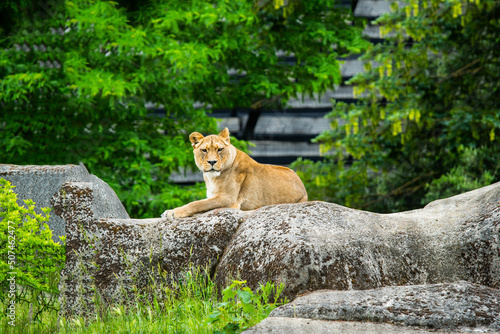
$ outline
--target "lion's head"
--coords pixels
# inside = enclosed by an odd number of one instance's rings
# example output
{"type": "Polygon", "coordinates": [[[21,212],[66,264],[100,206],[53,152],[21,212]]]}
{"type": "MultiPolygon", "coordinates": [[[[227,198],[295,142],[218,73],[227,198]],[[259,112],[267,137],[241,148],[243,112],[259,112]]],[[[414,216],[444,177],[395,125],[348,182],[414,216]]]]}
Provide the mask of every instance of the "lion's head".
{"type": "Polygon", "coordinates": [[[218,176],[223,171],[232,165],[236,154],[234,147],[230,143],[229,130],[226,128],[218,134],[220,135],[210,135],[206,137],[197,132],[192,133],[189,137],[193,147],[196,164],[201,171],[205,173],[213,173],[213,176],[218,176]]]}

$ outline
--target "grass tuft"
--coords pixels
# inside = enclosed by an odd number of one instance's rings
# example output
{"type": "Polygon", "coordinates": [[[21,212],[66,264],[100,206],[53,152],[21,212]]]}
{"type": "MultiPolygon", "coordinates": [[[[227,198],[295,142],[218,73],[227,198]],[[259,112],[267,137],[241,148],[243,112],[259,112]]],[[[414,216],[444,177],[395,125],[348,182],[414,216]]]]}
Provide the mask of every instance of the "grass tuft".
{"type": "MultiPolygon", "coordinates": [[[[95,299],[96,309],[101,310],[90,318],[77,317],[72,319],[60,318],[57,309],[44,310],[34,321],[33,316],[33,305],[25,302],[16,305],[16,315],[15,326],[8,325],[10,320],[4,316],[0,317],[0,325],[3,333],[9,334],[82,333],[213,333],[222,334],[237,333],[254,325],[266,318],[273,309],[288,301],[279,297],[285,286],[266,283],[253,292],[244,281],[235,281],[219,293],[214,283],[206,271],[199,268],[191,268],[182,280],[173,286],[164,286],[156,281],[149,291],[161,292],[147,298],[138,294],[132,303],[107,306],[99,305],[99,298],[95,299]]],[[[0,306],[6,310],[6,302],[2,301],[0,306]]]]}

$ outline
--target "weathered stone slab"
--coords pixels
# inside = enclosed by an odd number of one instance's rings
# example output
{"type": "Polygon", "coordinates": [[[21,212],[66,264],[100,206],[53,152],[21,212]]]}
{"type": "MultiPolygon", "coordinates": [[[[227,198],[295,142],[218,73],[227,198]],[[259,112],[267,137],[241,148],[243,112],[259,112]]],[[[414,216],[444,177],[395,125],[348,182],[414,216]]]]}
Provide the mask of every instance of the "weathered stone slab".
{"type": "Polygon", "coordinates": [[[421,327],[436,330],[455,330],[500,331],[500,290],[462,281],[462,282],[426,285],[385,287],[371,290],[343,291],[319,291],[302,296],[290,303],[282,306],[272,311],[270,317],[301,318],[321,320],[346,321],[359,321],[421,327]]]}
{"type": "Polygon", "coordinates": [[[500,287],[500,182],[490,186],[447,199],[434,202],[423,209],[394,214],[378,214],[356,210],[325,202],[313,202],[270,206],[257,210],[247,218],[237,231],[226,251],[217,269],[217,282],[221,287],[237,274],[255,288],[262,282],[271,281],[285,284],[284,295],[291,299],[299,294],[320,289],[349,290],[358,290],[397,285],[426,284],[464,280],[493,287],[500,287]]]}
{"type": "MultiPolygon", "coordinates": [[[[18,165],[0,164],[0,177],[9,181],[15,186],[14,191],[18,197],[18,204],[24,204],[23,200],[27,199],[31,199],[36,202],[37,208],[44,207],[52,207],[51,199],[61,188],[64,183],[69,182],[89,182],[92,189],[97,200],[92,203],[92,209],[96,217],[116,218],[127,219],[129,217],[124,207],[111,187],[106,183],[97,177],[89,173],[83,164],[79,165],[18,165]]],[[[66,236],[65,227],[65,220],[52,213],[48,223],[53,233],[53,237],[54,241],[59,241],[59,236],[66,236]]]]}
{"type": "Polygon", "coordinates": [[[244,213],[238,210],[227,209],[174,222],[169,222],[163,219],[104,219],[95,217],[92,203],[96,200],[90,183],[70,183],[63,184],[62,190],[54,197],[54,211],[66,220],[67,241],[66,250],[66,265],[61,275],[60,288],[61,292],[60,301],[63,314],[83,314],[94,311],[96,292],[104,305],[115,302],[126,302],[134,297],[134,290],[141,291],[153,281],[168,285],[182,277],[191,264],[195,267],[208,267],[208,271],[213,274],[217,262],[243,218],[244,213]],[[162,273],[166,273],[166,277],[160,277],[158,267],[162,273]]]}
{"type": "MultiPolygon", "coordinates": [[[[334,334],[418,334],[437,333],[434,331],[428,331],[423,329],[407,327],[382,323],[357,322],[339,321],[329,321],[298,318],[268,317],[258,324],[243,332],[246,334],[334,334]]],[[[445,332],[451,334],[458,332],[445,332]]]]}

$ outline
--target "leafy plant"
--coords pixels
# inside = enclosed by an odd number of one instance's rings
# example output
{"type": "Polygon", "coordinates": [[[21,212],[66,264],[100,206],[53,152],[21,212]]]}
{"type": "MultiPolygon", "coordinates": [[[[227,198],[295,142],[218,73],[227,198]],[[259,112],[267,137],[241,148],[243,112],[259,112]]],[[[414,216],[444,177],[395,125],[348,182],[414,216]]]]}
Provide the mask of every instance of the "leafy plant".
{"type": "Polygon", "coordinates": [[[234,280],[231,285],[225,288],[222,292],[222,302],[218,303],[217,310],[208,316],[208,323],[212,324],[217,323],[224,327],[219,331],[215,331],[214,334],[227,334],[238,333],[256,324],[268,316],[272,310],[279,305],[287,303],[286,299],[279,303],[271,303],[271,298],[279,302],[280,295],[284,288],[283,284],[279,285],[275,290],[274,284],[268,282],[264,285],[261,285],[255,294],[250,288],[245,285],[246,281],[240,281],[234,280]]]}
{"type": "Polygon", "coordinates": [[[422,202],[427,203],[438,198],[445,198],[457,194],[489,185],[496,181],[493,173],[498,173],[498,170],[491,171],[489,170],[484,171],[478,163],[487,156],[495,156],[495,152],[485,152],[480,149],[465,149],[463,153],[460,157],[460,162],[447,173],[443,175],[439,178],[426,185],[426,196],[422,202]]]}
{"type": "MultiPolygon", "coordinates": [[[[48,213],[51,209],[41,208],[42,213],[36,213],[35,204],[32,200],[24,200],[26,206],[17,205],[17,195],[12,191],[13,187],[9,182],[2,178],[0,183],[0,299],[9,300],[9,304],[17,304],[23,302],[30,304],[35,307],[34,314],[35,320],[40,313],[49,309],[55,309],[56,302],[59,292],[57,286],[59,278],[59,274],[65,263],[65,246],[52,241],[52,232],[46,223],[49,218],[48,213]]],[[[64,237],[60,238],[64,241],[64,237]]]]}
{"type": "Polygon", "coordinates": [[[363,57],[366,72],[358,75],[350,81],[362,101],[349,105],[337,102],[328,117],[332,128],[317,137],[327,158],[325,162],[298,161],[295,165],[306,184],[311,199],[322,199],[358,208],[382,212],[400,211],[416,208],[442,196],[449,196],[487,184],[500,178],[500,150],[498,144],[500,128],[500,51],[499,45],[500,15],[500,2],[492,0],[471,1],[439,0],[425,1],[407,0],[400,7],[398,1],[392,4],[393,12],[378,18],[382,33],[387,34],[387,42],[371,46],[363,57]]]}

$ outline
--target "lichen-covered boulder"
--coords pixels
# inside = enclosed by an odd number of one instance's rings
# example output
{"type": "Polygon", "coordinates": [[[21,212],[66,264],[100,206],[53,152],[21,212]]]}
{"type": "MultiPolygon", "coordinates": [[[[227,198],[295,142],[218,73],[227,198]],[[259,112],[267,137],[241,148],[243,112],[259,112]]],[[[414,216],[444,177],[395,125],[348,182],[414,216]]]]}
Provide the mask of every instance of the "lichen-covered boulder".
{"type": "Polygon", "coordinates": [[[269,317],[288,318],[296,318],[335,321],[358,321],[420,327],[435,330],[458,330],[495,331],[500,330],[500,290],[466,282],[461,282],[425,285],[386,287],[368,290],[334,291],[325,290],[312,293],[302,296],[290,303],[282,306],[272,311],[269,317]]]}
{"type": "Polygon", "coordinates": [[[244,279],[254,288],[260,283],[268,281],[285,283],[284,295],[292,299],[299,294],[320,289],[351,290],[369,289],[385,286],[450,282],[465,280],[493,287],[500,287],[500,182],[490,186],[447,199],[434,202],[423,209],[393,214],[378,214],[351,209],[334,204],[322,202],[277,205],[261,208],[245,219],[233,238],[217,268],[217,283],[223,287],[232,276],[244,279]]]}
{"type": "Polygon", "coordinates": [[[332,203],[316,202],[270,206],[250,212],[228,209],[217,210],[198,216],[168,221],[161,219],[129,219],[99,218],[94,211],[96,198],[92,184],[88,182],[68,182],[52,198],[53,212],[66,221],[67,247],[67,262],[61,276],[61,308],[63,313],[83,314],[94,307],[94,297],[99,295],[104,305],[115,302],[122,302],[150,284],[152,278],[170,284],[181,278],[191,263],[195,267],[208,267],[208,272],[221,288],[235,278],[247,280],[250,287],[257,288],[259,284],[269,281],[285,284],[284,295],[291,300],[302,293],[323,289],[346,290],[363,290],[386,286],[454,282],[463,280],[496,288],[500,287],[500,183],[447,199],[434,202],[423,209],[394,214],[377,214],[346,208],[332,203]],[[158,267],[165,277],[159,277],[158,267]]]}
{"type": "Polygon", "coordinates": [[[70,183],[65,184],[53,199],[54,211],[66,220],[67,243],[66,248],[66,265],[61,275],[60,290],[61,312],[66,315],[87,314],[94,311],[96,296],[104,306],[114,302],[127,302],[135,297],[134,293],[161,279],[162,284],[172,283],[181,277],[191,264],[195,267],[208,267],[208,271],[213,273],[218,260],[241,221],[244,214],[240,211],[229,209],[211,213],[174,222],[169,222],[163,219],[107,219],[95,217],[92,211],[92,204],[95,199],[90,183],[70,183]]]}
{"type": "Polygon", "coordinates": [[[308,294],[276,309],[271,313],[271,317],[307,318],[311,319],[380,322],[408,326],[414,326],[432,329],[454,329],[467,328],[479,330],[500,330],[500,290],[461,281],[454,283],[387,287],[369,290],[337,291],[320,291],[308,294]]]}
{"type": "MultiPolygon", "coordinates": [[[[14,191],[18,197],[18,204],[23,205],[23,200],[28,199],[32,199],[36,204],[37,209],[44,207],[53,207],[51,201],[53,196],[60,190],[64,183],[69,182],[87,182],[92,189],[96,200],[92,202],[94,215],[98,217],[128,219],[129,216],[113,189],[106,183],[97,177],[89,173],[83,164],[77,165],[22,165],[0,164],[0,178],[4,178],[10,182],[15,186],[14,191]]],[[[53,232],[53,237],[54,241],[58,242],[60,236],[66,235],[65,228],[65,221],[57,215],[51,213],[48,224],[53,232]]]]}
{"type": "Polygon", "coordinates": [[[436,334],[436,331],[430,331],[419,328],[406,327],[399,325],[395,325],[383,323],[356,322],[352,321],[330,321],[300,318],[268,317],[258,324],[243,332],[245,334],[317,334],[407,334],[436,334]]]}

